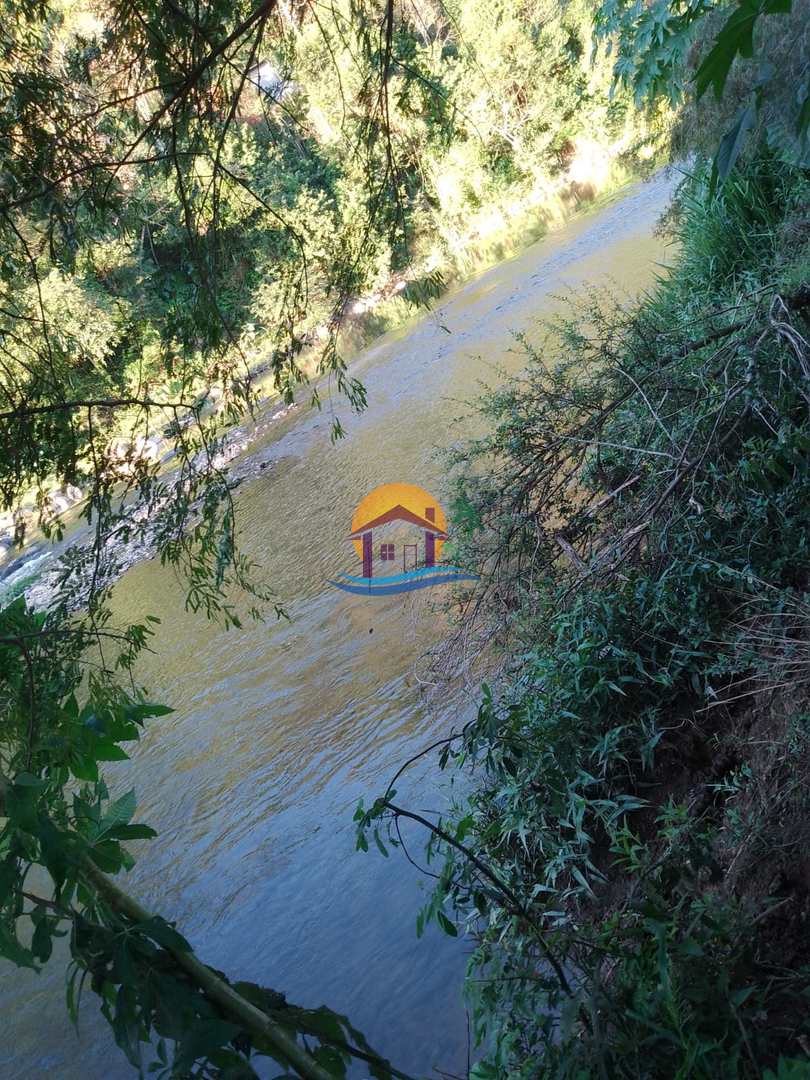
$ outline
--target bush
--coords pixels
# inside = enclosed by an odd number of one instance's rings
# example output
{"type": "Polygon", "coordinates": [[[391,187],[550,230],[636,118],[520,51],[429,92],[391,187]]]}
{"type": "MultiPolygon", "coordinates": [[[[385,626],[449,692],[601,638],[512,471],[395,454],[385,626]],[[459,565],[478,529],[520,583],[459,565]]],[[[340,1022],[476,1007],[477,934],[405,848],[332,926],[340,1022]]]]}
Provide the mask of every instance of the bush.
{"type": "MultiPolygon", "coordinates": [[[[477,647],[496,638],[502,649],[499,693],[486,692],[478,717],[458,738],[456,766],[472,765],[475,784],[452,818],[435,826],[430,854],[444,861],[427,917],[452,908],[477,939],[468,982],[479,1040],[489,1047],[478,1077],[757,1077],[786,1050],[803,1053],[808,1026],[800,1004],[810,985],[810,952],[785,942],[805,940],[806,885],[792,879],[789,865],[807,845],[806,761],[788,749],[807,656],[807,538],[810,525],[810,365],[807,243],[792,240],[810,205],[810,177],[764,153],[713,198],[701,173],[682,190],[674,221],[682,256],[674,273],[631,311],[598,298],[550,334],[548,353],[530,353],[526,374],[485,400],[492,433],[454,456],[459,473],[455,519],[463,531],[455,556],[481,576],[481,589],[468,606],[463,635],[477,647]]],[[[389,796],[360,819],[360,827],[401,813],[389,796]]]]}

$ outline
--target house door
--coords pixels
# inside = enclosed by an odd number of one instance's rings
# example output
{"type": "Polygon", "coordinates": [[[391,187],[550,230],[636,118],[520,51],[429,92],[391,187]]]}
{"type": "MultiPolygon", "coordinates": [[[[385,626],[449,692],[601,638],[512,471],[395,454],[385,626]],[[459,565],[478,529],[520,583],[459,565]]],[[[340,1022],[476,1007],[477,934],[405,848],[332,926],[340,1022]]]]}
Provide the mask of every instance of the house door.
{"type": "Polygon", "coordinates": [[[363,576],[369,580],[372,576],[372,567],[373,563],[372,546],[372,532],[363,533],[362,540],[363,562],[363,576]]]}
{"type": "Polygon", "coordinates": [[[418,544],[405,544],[403,547],[403,569],[405,573],[411,570],[416,569],[418,557],[418,544]]]}

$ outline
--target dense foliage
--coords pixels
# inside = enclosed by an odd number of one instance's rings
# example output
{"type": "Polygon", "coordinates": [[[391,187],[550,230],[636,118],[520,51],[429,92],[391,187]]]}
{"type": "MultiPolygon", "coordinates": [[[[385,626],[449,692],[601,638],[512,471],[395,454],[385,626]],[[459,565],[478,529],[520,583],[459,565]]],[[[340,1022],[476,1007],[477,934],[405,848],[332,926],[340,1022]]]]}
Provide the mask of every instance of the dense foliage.
{"type": "Polygon", "coordinates": [[[269,2],[257,8],[209,5],[204,16],[173,4],[115,5],[105,14],[81,3],[8,5],[4,9],[2,236],[2,447],[11,467],[2,471],[3,510],[12,510],[35,488],[42,499],[59,484],[85,479],[104,432],[110,425],[149,436],[216,387],[220,409],[244,407],[250,371],[261,366],[273,376],[274,388],[288,396],[307,373],[330,371],[353,405],[363,405],[362,388],[346,374],[337,332],[358,299],[407,283],[406,296],[417,300],[431,293],[467,251],[501,242],[537,223],[567,189],[566,172],[581,138],[587,152],[596,139],[605,159],[631,152],[641,133],[627,94],[611,97],[609,63],[590,69],[590,7],[582,1],[512,12],[501,0],[449,9],[428,3],[405,8],[334,6],[327,12],[269,2]],[[61,400],[102,402],[92,412],[71,405],[70,425],[55,407],[61,400]]]}
{"type": "Polygon", "coordinates": [[[686,3],[658,0],[645,6],[623,0],[605,0],[598,8],[595,20],[596,35],[615,56],[614,72],[617,84],[631,88],[639,103],[662,98],[685,104],[675,134],[676,153],[689,154],[698,151],[714,155],[713,183],[728,176],[743,148],[765,140],[785,159],[806,167],[810,161],[810,7],[806,0],[743,0],[732,5],[709,0],[686,3]]]}
{"type": "Polygon", "coordinates": [[[806,951],[807,877],[807,565],[810,342],[808,19],[805,3],[651,4],[602,3],[596,15],[597,34],[615,55],[614,78],[644,101],[679,103],[673,145],[699,159],[668,218],[681,252],[675,272],[635,308],[617,307],[604,295],[580,300],[570,321],[551,327],[546,351],[529,351],[527,373],[483,402],[493,433],[458,452],[457,559],[481,575],[481,588],[467,606],[457,644],[474,655],[502,656],[475,721],[443,740],[441,764],[472,772],[453,814],[437,819],[398,805],[394,788],[357,814],[359,844],[369,829],[398,844],[400,817],[418,820],[431,834],[427,854],[439,881],[417,924],[434,917],[453,936],[460,922],[477,941],[467,985],[483,1055],[471,1074],[483,1077],[807,1077],[810,1041],[804,1004],[810,992],[810,957],[806,951]]]}
{"type": "MultiPolygon", "coordinates": [[[[177,930],[124,892],[111,876],[133,865],[128,845],[154,836],[136,817],[135,793],[110,798],[102,763],[125,759],[144,722],[168,713],[133,682],[134,659],[160,632],[155,620],[114,625],[107,600],[134,544],[184,572],[189,606],[229,626],[274,604],[239,552],[224,429],[268,391],[288,399],[310,378],[313,403],[333,390],[354,409],[366,400],[342,353],[348,318],[397,293],[414,303],[434,296],[447,275],[503,252],[515,239],[609,182],[616,162],[650,157],[669,110],[656,97],[690,70],[721,91],[750,52],[760,16],[787,18],[790,2],[740,6],[725,22],[712,4],[601,7],[596,34],[619,37],[619,67],[594,41],[592,4],[476,2],[198,3],[158,0],[100,6],[68,0],[4,0],[0,30],[0,555],[39,528],[45,540],[61,537],[66,494],[79,501],[90,541],[63,554],[44,610],[19,597],[0,609],[0,956],[33,968],[50,960],[55,937],[69,935],[69,1009],[88,985],[133,1066],[168,1076],[251,1077],[256,1054],[307,1077],[342,1076],[355,1059],[377,1077],[400,1075],[335,1013],[296,1009],[274,991],[229,979],[200,962],[177,930]],[[703,17],[719,36],[705,58],[690,52],[703,17]],[[632,108],[632,92],[654,100],[643,115],[632,108]]],[[[464,734],[466,757],[483,756],[487,780],[449,832],[425,821],[448,860],[430,912],[452,933],[448,897],[481,933],[479,1024],[495,1032],[494,1070],[535,1076],[542,1068],[631,1071],[630,1048],[648,1046],[658,1075],[714,1075],[730,1061],[775,1055],[761,1024],[802,981],[792,972],[761,992],[758,957],[744,947],[752,915],[699,888],[700,858],[720,860],[715,836],[674,798],[657,808],[667,851],[632,829],[651,801],[630,779],[662,760],[666,707],[763,668],[760,639],[742,634],[721,651],[708,642],[726,631],[733,605],[778,593],[778,612],[804,613],[799,561],[807,525],[802,501],[806,452],[805,230],[806,41],[774,75],[762,79],[718,157],[714,180],[729,177],[745,131],[777,110],[791,136],[770,140],[795,166],[769,155],[713,199],[697,184],[684,211],[684,268],[646,307],[631,315],[593,310],[597,341],[569,328],[570,366],[493,398],[496,435],[474,452],[506,462],[493,484],[485,474],[465,491],[459,514],[484,555],[490,614],[508,613],[525,650],[511,693],[486,697],[479,721],[464,734]],[[642,896],[604,897],[612,859],[644,880],[642,896]],[[590,903],[605,919],[575,925],[590,903]]],[[[766,646],[790,665],[797,645],[792,624],[766,646]]],[[[358,822],[404,813],[389,796],[358,822]]],[[[748,774],[723,774],[716,783],[740,793],[748,774]]]]}
{"type": "Polygon", "coordinates": [[[68,935],[72,963],[68,1003],[73,1014],[83,986],[97,993],[120,1047],[135,1067],[177,1076],[252,1076],[255,1053],[306,1076],[340,1075],[359,1057],[376,1076],[394,1075],[340,1016],[295,1009],[275,992],[229,980],[200,962],[178,931],[123,892],[111,876],[133,865],[130,845],[155,835],[135,818],[135,793],[110,798],[102,763],[125,759],[143,724],[168,712],[134,682],[134,662],[142,648],[158,646],[158,622],[115,623],[108,602],[113,583],[136,552],[156,552],[185,575],[188,606],[231,627],[246,608],[259,619],[274,602],[239,552],[225,429],[268,392],[288,399],[312,375],[311,399],[334,391],[353,408],[365,406],[363,387],[349,375],[340,347],[348,315],[397,288],[410,303],[426,299],[478,248],[485,257],[561,204],[584,194],[568,171],[580,140],[610,161],[631,150],[641,129],[625,94],[611,100],[609,65],[590,70],[590,10],[585,2],[512,9],[500,0],[474,5],[339,3],[334,5],[154,2],[99,5],[68,0],[7,1],[0,28],[0,556],[10,560],[38,529],[40,542],[62,537],[66,504],[78,502],[86,541],[63,552],[39,608],[7,592],[0,615],[0,956],[33,968],[50,960],[55,937],[68,935]]]}
{"type": "MultiPolygon", "coordinates": [[[[473,1071],[477,1077],[759,1077],[783,1055],[779,1076],[805,1076],[810,959],[806,947],[806,884],[797,869],[807,844],[808,475],[810,442],[809,176],[764,152],[713,197],[705,171],[682,190],[676,220],[681,256],[673,274],[634,310],[615,308],[604,298],[553,331],[547,352],[530,354],[527,374],[486,399],[492,433],[462,453],[456,521],[463,527],[458,556],[482,575],[482,591],[467,613],[485,637],[505,643],[509,660],[496,693],[486,689],[478,718],[444,748],[444,761],[473,766],[476,783],[450,820],[426,821],[441,880],[426,913],[454,932],[453,918],[466,923],[478,942],[468,981],[479,1036],[492,1051],[473,1071]]],[[[358,819],[360,828],[392,826],[404,811],[390,792],[358,819]]]]}

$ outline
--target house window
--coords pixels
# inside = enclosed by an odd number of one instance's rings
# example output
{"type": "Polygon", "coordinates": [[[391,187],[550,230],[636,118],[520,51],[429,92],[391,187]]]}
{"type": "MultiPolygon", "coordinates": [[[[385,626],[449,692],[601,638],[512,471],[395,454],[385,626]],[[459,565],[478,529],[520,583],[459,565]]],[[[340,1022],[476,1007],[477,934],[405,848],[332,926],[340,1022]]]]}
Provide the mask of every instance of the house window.
{"type": "Polygon", "coordinates": [[[380,545],[380,559],[383,561],[392,561],[395,557],[395,545],[391,543],[385,543],[380,545]]]}

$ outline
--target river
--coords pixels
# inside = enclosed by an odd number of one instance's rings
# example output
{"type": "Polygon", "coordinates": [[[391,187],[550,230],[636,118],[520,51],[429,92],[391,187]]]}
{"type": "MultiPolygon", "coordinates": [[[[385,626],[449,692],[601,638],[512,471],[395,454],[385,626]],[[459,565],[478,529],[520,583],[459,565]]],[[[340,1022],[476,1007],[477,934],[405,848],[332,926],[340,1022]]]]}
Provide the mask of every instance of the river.
{"type": "MultiPolygon", "coordinates": [[[[349,417],[336,399],[348,436],[332,446],[329,413],[301,410],[275,425],[250,451],[265,468],[238,490],[242,544],[291,616],[289,622],[248,623],[227,633],[183,611],[182,589],[169,571],[150,561],[133,567],[116,586],[114,604],[130,621],[149,612],[162,617],[155,655],[145,657],[137,673],[155,699],[173,704],[175,713],[152,723],[130,761],[108,770],[115,790],[136,789],[140,818],[159,830],[160,840],[138,845],[139,862],[123,884],[149,907],[176,921],[206,961],[231,975],[283,990],[291,1001],[344,1011],[377,1049],[412,1075],[465,1071],[468,1023],[459,993],[469,947],[432,927],[417,941],[414,920],[426,886],[402,856],[355,853],[351,815],[359,797],[373,798],[404,759],[472,714],[475,696],[462,688],[426,692],[419,675],[419,657],[443,634],[442,620],[422,593],[377,597],[349,596],[326,583],[338,571],[360,572],[347,537],[354,506],[374,485],[392,481],[420,484],[442,501],[445,485],[438,452],[471,431],[466,402],[524,364],[513,333],[539,340],[541,320],[560,309],[565,292],[606,285],[630,297],[650,285],[670,255],[654,228],[675,182],[662,175],[633,187],[446,296],[435,311],[380,339],[354,363],[370,399],[366,413],[349,417]]],[[[0,968],[0,1006],[6,1019],[0,1050],[0,1077],[4,1079],[113,1080],[134,1075],[116,1049],[88,991],[77,1036],[64,1008],[64,967],[56,960],[41,975],[0,968]]],[[[441,810],[448,798],[432,764],[425,762],[398,789],[398,801],[423,810],[441,810]]]]}

